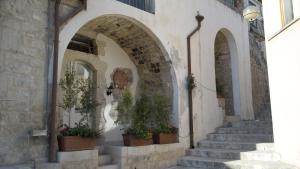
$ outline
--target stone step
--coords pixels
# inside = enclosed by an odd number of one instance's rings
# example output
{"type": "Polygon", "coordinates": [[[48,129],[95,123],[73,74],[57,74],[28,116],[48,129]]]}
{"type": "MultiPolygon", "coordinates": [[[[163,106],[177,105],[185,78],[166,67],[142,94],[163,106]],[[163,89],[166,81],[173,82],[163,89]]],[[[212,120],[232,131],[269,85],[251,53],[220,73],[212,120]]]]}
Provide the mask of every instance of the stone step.
{"type": "Polygon", "coordinates": [[[250,151],[246,152],[242,150],[235,150],[217,149],[192,149],[188,151],[188,153],[190,156],[194,156],[206,158],[226,159],[233,160],[252,160],[271,161],[278,161],[282,158],[281,157],[278,153],[275,153],[271,151],[250,151]]]}
{"type": "Polygon", "coordinates": [[[106,153],[105,148],[106,147],[102,145],[98,145],[100,146],[97,146],[97,148],[99,151],[99,155],[104,154],[106,153]]]}
{"type": "Polygon", "coordinates": [[[208,140],[217,141],[225,141],[242,142],[273,142],[273,137],[272,135],[262,134],[209,134],[208,136],[208,140]]]}
{"type": "Polygon", "coordinates": [[[285,164],[281,162],[267,162],[263,161],[243,160],[228,160],[220,159],[202,158],[190,156],[187,156],[182,159],[178,161],[178,166],[205,169],[297,169],[297,167],[292,166],[285,164]]]}
{"type": "Polygon", "coordinates": [[[244,142],[234,142],[216,141],[204,140],[199,143],[198,148],[215,149],[220,149],[235,150],[254,151],[252,150],[270,151],[275,151],[274,143],[268,143],[244,142]]]}
{"type": "Polygon", "coordinates": [[[229,159],[233,160],[240,159],[241,157],[240,153],[242,150],[241,151],[237,150],[233,150],[219,149],[203,149],[200,148],[196,149],[190,149],[188,152],[188,153],[190,156],[194,156],[206,158],[210,158],[225,159],[229,159]]]}
{"type": "Polygon", "coordinates": [[[99,166],[110,164],[111,164],[112,160],[111,156],[106,154],[102,154],[101,156],[100,154],[98,159],[100,160],[98,160],[99,162],[98,161],[99,166]]]}
{"type": "Polygon", "coordinates": [[[118,165],[104,165],[99,167],[97,168],[99,169],[119,169],[118,165]]]}
{"type": "Polygon", "coordinates": [[[269,121],[241,121],[237,122],[231,123],[231,126],[234,127],[246,128],[251,127],[249,128],[255,127],[259,127],[264,128],[269,127],[267,128],[272,128],[272,123],[269,121]]]}
{"type": "Polygon", "coordinates": [[[204,140],[199,143],[199,148],[209,148],[220,149],[237,150],[256,150],[256,143],[250,143],[246,142],[244,143],[236,142],[232,142],[216,141],[204,140]]]}
{"type": "Polygon", "coordinates": [[[181,166],[175,166],[167,168],[168,169],[200,169],[198,168],[187,167],[181,166]]]}
{"type": "Polygon", "coordinates": [[[263,161],[269,161],[273,162],[280,161],[281,159],[280,153],[279,155],[278,153],[271,151],[250,151],[248,152],[241,152],[240,155],[240,159],[242,160],[246,160],[263,161]]]}
{"type": "Polygon", "coordinates": [[[275,147],[274,143],[259,143],[257,144],[256,145],[256,150],[267,151],[275,151],[275,147]]]}
{"type": "Polygon", "coordinates": [[[227,128],[218,128],[215,133],[220,134],[271,134],[273,133],[272,128],[243,128],[233,127],[229,127],[227,128]]]}

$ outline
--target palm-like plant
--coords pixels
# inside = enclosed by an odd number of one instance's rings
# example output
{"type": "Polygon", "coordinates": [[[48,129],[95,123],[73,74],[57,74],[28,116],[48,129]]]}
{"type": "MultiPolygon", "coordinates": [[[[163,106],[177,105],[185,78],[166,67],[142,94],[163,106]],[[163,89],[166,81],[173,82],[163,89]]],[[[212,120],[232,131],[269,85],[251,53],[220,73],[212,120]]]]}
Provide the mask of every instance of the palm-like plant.
{"type": "Polygon", "coordinates": [[[71,111],[75,106],[77,102],[77,96],[80,91],[79,88],[79,79],[76,78],[76,72],[74,64],[70,63],[68,63],[65,70],[65,74],[63,78],[64,79],[61,79],[59,84],[62,89],[64,93],[63,98],[63,103],[59,105],[68,113],[68,125],[70,128],[71,124],[71,111]]]}

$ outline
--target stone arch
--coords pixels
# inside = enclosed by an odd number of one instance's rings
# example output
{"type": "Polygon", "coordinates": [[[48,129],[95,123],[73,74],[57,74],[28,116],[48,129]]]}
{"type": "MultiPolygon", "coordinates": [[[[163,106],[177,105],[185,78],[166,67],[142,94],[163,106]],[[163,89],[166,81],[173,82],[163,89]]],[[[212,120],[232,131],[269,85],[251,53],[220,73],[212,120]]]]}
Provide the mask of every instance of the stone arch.
{"type": "MultiPolygon", "coordinates": [[[[118,44],[129,57],[131,61],[135,64],[139,75],[139,80],[147,86],[147,93],[158,93],[163,94],[169,97],[172,108],[173,122],[175,126],[178,126],[178,115],[177,108],[178,92],[174,89],[178,87],[174,69],[171,64],[168,54],[159,39],[144,25],[135,19],[122,15],[117,15],[102,15],[91,20],[82,25],[77,32],[72,32],[73,36],[77,33],[90,33],[95,36],[98,34],[104,35],[118,44]]],[[[61,52],[65,49],[60,49],[60,54],[61,52]]]]}
{"type": "Polygon", "coordinates": [[[240,116],[240,92],[238,60],[238,55],[236,43],[232,33],[228,30],[222,27],[217,33],[215,37],[215,49],[214,47],[215,55],[215,63],[216,81],[217,95],[223,95],[225,99],[225,111],[227,116],[240,116]]]}

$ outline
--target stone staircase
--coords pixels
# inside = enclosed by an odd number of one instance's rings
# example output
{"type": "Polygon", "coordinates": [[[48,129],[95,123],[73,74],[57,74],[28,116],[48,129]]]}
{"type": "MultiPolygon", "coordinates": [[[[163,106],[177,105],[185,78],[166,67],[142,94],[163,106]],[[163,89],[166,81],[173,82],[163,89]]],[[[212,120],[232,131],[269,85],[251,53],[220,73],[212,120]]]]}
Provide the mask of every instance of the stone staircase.
{"type": "Polygon", "coordinates": [[[98,148],[99,150],[99,162],[98,166],[99,165],[98,169],[119,169],[118,165],[114,164],[113,165],[113,160],[111,156],[111,155],[105,153],[105,149],[104,146],[102,146],[98,148]]]}
{"type": "Polygon", "coordinates": [[[207,140],[200,142],[196,148],[188,150],[188,155],[184,157],[177,162],[177,166],[168,169],[296,169],[298,168],[281,162],[281,156],[274,151],[272,128],[272,123],[268,121],[241,121],[239,122],[235,122],[219,128],[213,133],[208,135],[207,140]]]}

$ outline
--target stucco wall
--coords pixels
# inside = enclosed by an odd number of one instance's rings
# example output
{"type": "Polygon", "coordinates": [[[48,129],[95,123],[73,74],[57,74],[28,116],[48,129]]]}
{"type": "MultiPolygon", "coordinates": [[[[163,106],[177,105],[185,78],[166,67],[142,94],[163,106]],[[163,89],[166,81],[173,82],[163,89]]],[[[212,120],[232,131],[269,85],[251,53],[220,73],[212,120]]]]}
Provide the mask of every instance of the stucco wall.
{"type": "Polygon", "coordinates": [[[47,24],[48,18],[47,16],[48,0],[21,0],[1,0],[0,3],[0,101],[0,165],[28,162],[35,160],[46,158],[47,148],[47,141],[46,137],[36,138],[30,137],[32,130],[45,129],[47,120],[45,106],[47,74],[47,24]],[[8,99],[12,101],[1,101],[8,99]]]}
{"type": "MultiPolygon", "coordinates": [[[[295,22],[284,30],[280,32],[281,28],[281,23],[279,2],[263,1],[266,33],[267,43],[267,53],[269,76],[272,113],[273,122],[274,138],[276,149],[281,153],[284,160],[296,164],[300,167],[300,133],[299,135],[300,125],[299,121],[300,117],[299,98],[300,92],[299,88],[300,84],[300,79],[298,78],[300,74],[300,59],[299,55],[300,33],[300,21],[296,19],[299,18],[300,14],[295,12],[295,22]],[[280,33],[274,36],[276,32],[280,33]]],[[[300,7],[299,1],[295,1],[294,5],[295,11],[299,11],[300,7]]]]}
{"type": "Polygon", "coordinates": [[[135,20],[138,24],[142,24],[159,39],[168,55],[167,58],[171,60],[176,78],[175,85],[174,100],[177,104],[174,104],[174,111],[180,114],[176,117],[180,130],[180,141],[184,143],[188,146],[189,141],[188,114],[186,80],[187,71],[186,46],[186,37],[196,26],[195,16],[198,10],[206,19],[203,21],[201,31],[196,34],[192,39],[192,68],[197,80],[201,84],[194,92],[194,100],[195,140],[198,141],[205,138],[206,134],[212,131],[223,123],[223,115],[219,110],[215,88],[214,55],[214,40],[217,32],[223,28],[227,28],[232,36],[233,47],[236,51],[235,61],[236,69],[234,70],[236,75],[234,79],[237,85],[235,86],[236,92],[235,97],[238,101],[235,107],[243,119],[253,119],[251,83],[248,31],[248,25],[239,14],[217,1],[192,1],[188,3],[178,0],[156,1],[156,15],[147,13],[115,1],[104,0],[102,1],[88,1],[88,10],[76,16],[61,30],[60,49],[59,54],[61,59],[68,43],[76,31],[90,20],[103,15],[119,15],[126,16],[135,20]]]}
{"type": "MultiPolygon", "coordinates": [[[[138,82],[139,79],[137,70],[135,66],[126,53],[113,41],[101,34],[96,35],[96,38],[99,52],[98,56],[77,51],[69,50],[66,51],[64,57],[64,64],[65,64],[71,61],[83,61],[91,65],[95,70],[97,82],[97,100],[100,104],[100,105],[97,111],[95,120],[98,128],[103,130],[104,141],[108,142],[112,141],[117,142],[122,141],[122,132],[119,127],[114,124],[116,117],[117,98],[112,95],[108,96],[106,94],[106,90],[112,81],[111,76],[116,68],[127,68],[131,70],[132,74],[132,81],[129,86],[134,96],[136,94],[138,82]]],[[[74,112],[72,114],[72,124],[79,121],[82,115],[74,112]]],[[[68,124],[68,115],[61,110],[60,110],[64,124],[68,124]]],[[[92,35],[86,34],[86,36],[94,36],[92,35]]],[[[63,77],[63,71],[60,76],[63,77]]],[[[61,93],[59,97],[61,101],[61,93]]]]}

